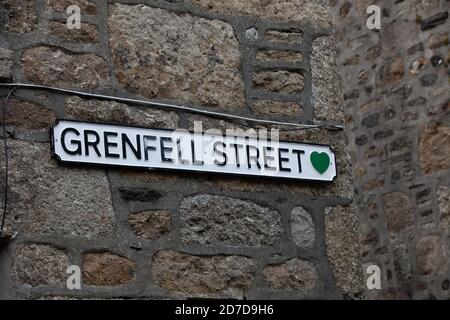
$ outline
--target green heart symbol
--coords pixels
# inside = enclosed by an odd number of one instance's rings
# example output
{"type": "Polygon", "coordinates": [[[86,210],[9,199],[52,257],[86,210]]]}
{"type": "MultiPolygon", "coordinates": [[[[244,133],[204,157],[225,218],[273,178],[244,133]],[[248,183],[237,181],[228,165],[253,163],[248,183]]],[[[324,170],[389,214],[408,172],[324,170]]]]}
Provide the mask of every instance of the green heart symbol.
{"type": "Polygon", "coordinates": [[[312,152],[310,155],[310,160],[314,168],[321,174],[325,173],[328,169],[330,165],[330,158],[328,154],[324,152],[320,153],[316,152],[312,152]]]}

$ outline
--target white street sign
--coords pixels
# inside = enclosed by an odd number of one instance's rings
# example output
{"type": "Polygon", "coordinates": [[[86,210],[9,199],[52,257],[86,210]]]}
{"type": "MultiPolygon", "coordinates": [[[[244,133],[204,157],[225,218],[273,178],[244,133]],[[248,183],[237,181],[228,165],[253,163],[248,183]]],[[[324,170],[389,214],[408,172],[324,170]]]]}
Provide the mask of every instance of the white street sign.
{"type": "Polygon", "coordinates": [[[174,130],[152,129],[93,123],[61,120],[56,123],[52,130],[52,150],[60,163],[70,163],[173,170],[216,173],[307,180],[326,181],[331,182],[337,175],[335,155],[329,146],[286,142],[240,136],[231,136],[218,134],[200,133],[195,133],[184,130],[174,130]]]}

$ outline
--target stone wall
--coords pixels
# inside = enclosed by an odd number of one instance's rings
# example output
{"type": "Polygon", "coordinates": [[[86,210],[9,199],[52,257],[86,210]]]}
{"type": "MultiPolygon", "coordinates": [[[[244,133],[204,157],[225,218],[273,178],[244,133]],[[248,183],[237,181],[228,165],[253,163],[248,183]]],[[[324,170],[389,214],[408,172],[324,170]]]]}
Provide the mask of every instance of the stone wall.
{"type": "MultiPolygon", "coordinates": [[[[323,129],[283,132],[281,138],[292,141],[330,144],[337,155],[338,178],[331,184],[197,174],[159,172],[60,165],[50,156],[49,127],[58,119],[73,119],[160,128],[192,128],[194,120],[202,120],[204,128],[247,127],[216,119],[107,101],[89,100],[48,91],[19,89],[7,109],[9,180],[6,231],[18,233],[16,238],[0,251],[0,298],[167,298],[187,297],[266,298],[339,298],[360,296],[363,285],[357,219],[352,197],[351,169],[344,132],[323,129]],[[66,288],[67,265],[79,265],[83,275],[82,290],[70,290],[66,288]]],[[[162,0],[121,1],[85,0],[7,0],[1,2],[0,76],[2,80],[80,89],[119,96],[151,99],[195,106],[239,115],[296,122],[342,124],[344,119],[342,93],[335,63],[336,50],[331,36],[332,20],[325,0],[254,1],[162,0]],[[82,15],[82,30],[67,30],[65,8],[72,4],[80,5],[82,15]]],[[[433,129],[446,134],[446,126],[438,126],[433,129]]]]}
{"type": "Polygon", "coordinates": [[[375,264],[381,266],[383,290],[368,293],[375,298],[409,298],[420,299],[431,298],[448,299],[450,295],[449,287],[450,209],[450,97],[449,2],[444,0],[416,1],[343,1],[332,1],[336,24],[336,37],[338,44],[338,61],[343,79],[347,132],[352,159],[356,198],[362,230],[363,260],[365,265],[375,264]],[[366,26],[366,7],[371,4],[378,4],[382,10],[381,30],[370,31],[366,26]]]}

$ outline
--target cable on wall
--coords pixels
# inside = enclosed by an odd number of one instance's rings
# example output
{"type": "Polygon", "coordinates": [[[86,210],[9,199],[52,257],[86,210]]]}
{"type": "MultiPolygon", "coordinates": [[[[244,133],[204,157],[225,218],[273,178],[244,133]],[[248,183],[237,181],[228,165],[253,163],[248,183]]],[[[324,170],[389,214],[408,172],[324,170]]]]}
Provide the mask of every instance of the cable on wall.
{"type": "Polygon", "coordinates": [[[91,93],[80,91],[60,88],[48,86],[22,83],[0,83],[0,87],[9,87],[27,89],[43,90],[75,95],[83,97],[114,101],[123,103],[143,105],[150,107],[156,107],[162,109],[174,110],[204,115],[229,120],[239,120],[254,123],[293,127],[293,129],[283,129],[279,131],[289,131],[313,129],[344,130],[343,125],[327,124],[301,124],[295,123],[253,118],[223,113],[202,109],[166,103],[156,102],[144,100],[126,98],[100,94],[91,93]]]}
{"type": "Polygon", "coordinates": [[[2,111],[2,123],[4,142],[5,164],[5,188],[3,206],[3,213],[0,230],[0,235],[2,234],[6,218],[8,185],[8,155],[7,140],[6,123],[5,121],[8,104],[12,96],[17,89],[30,89],[50,91],[59,93],[75,95],[88,98],[92,98],[104,100],[110,100],[130,104],[143,105],[149,107],[155,107],[161,109],[173,110],[204,115],[226,120],[243,126],[250,127],[250,126],[237,121],[244,121],[252,123],[292,127],[291,129],[279,129],[283,132],[312,129],[343,130],[343,125],[327,124],[302,124],[262,119],[253,118],[229,114],[191,107],[152,101],[127,98],[86,92],[49,86],[21,83],[0,83],[0,87],[12,88],[4,100],[2,111]]]}
{"type": "Polygon", "coordinates": [[[3,207],[3,214],[0,229],[0,235],[2,235],[6,218],[7,205],[8,195],[8,151],[7,142],[6,121],[5,123],[7,109],[10,99],[16,90],[16,86],[12,88],[14,89],[10,90],[3,103],[2,114],[2,123],[3,133],[4,145],[5,167],[5,185],[3,207]]]}

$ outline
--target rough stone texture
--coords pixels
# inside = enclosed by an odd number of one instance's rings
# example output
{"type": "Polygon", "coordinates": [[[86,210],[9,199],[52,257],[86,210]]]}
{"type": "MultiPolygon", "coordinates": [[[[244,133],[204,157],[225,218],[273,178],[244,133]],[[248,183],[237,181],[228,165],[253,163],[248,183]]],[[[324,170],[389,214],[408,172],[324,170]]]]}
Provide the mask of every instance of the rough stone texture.
{"type": "MultiPolygon", "coordinates": [[[[344,132],[321,129],[281,132],[280,139],[296,142],[329,144],[336,153],[338,175],[332,184],[254,177],[234,176],[59,164],[51,156],[49,141],[49,126],[57,118],[151,128],[193,128],[193,120],[203,120],[203,128],[242,129],[242,133],[264,127],[251,122],[228,120],[99,99],[86,99],[53,91],[19,89],[7,115],[10,179],[6,230],[10,234],[19,230],[11,248],[31,240],[65,251],[71,262],[85,269],[83,291],[67,290],[63,283],[30,290],[30,285],[11,277],[13,263],[0,257],[0,297],[32,299],[50,298],[65,299],[134,299],[196,297],[203,298],[271,299],[304,297],[321,299],[354,297],[336,284],[325,250],[324,208],[350,203],[353,197],[350,159],[392,151],[394,157],[414,158],[415,154],[408,149],[416,140],[408,136],[405,141],[390,141],[391,131],[375,129],[384,121],[384,113],[372,109],[371,117],[348,119],[353,131],[362,126],[368,130],[359,141],[368,150],[348,155],[345,146],[347,142],[344,132]],[[371,134],[378,136],[373,146],[371,134]],[[304,207],[310,215],[298,211],[304,207]]],[[[0,22],[22,21],[23,36],[1,27],[0,47],[10,50],[0,62],[9,77],[5,80],[77,88],[87,92],[139,99],[143,98],[224,111],[230,114],[301,123],[329,122],[314,117],[311,60],[314,40],[326,39],[332,34],[327,0],[287,0],[238,2],[184,1],[140,1],[31,0],[23,5],[24,10],[9,20],[0,15],[0,22]],[[80,5],[84,29],[69,31],[64,27],[68,5],[80,5]]],[[[433,87],[447,76],[440,72],[448,57],[443,46],[430,58],[418,48],[412,57],[402,60],[406,68],[421,55],[427,60],[417,74],[417,84],[441,98],[419,112],[415,107],[426,103],[416,97],[408,107],[391,102],[400,118],[402,111],[413,110],[417,119],[433,114],[445,116],[446,90],[433,87]]],[[[370,92],[379,58],[396,57],[375,49],[371,51],[373,61],[356,71],[367,88],[346,91],[346,97],[354,101],[370,92]]],[[[431,230],[438,206],[431,195],[436,189],[418,185],[408,193],[413,200],[415,193],[422,207],[424,224],[431,230]]],[[[381,183],[390,179],[391,171],[385,169],[383,177],[373,177],[368,166],[359,183],[366,185],[368,195],[381,183]]],[[[386,241],[380,233],[384,226],[374,225],[365,240],[379,243],[379,251],[386,255],[386,241]]],[[[326,52],[322,73],[331,72],[335,51],[334,47],[326,52]]],[[[349,66],[364,60],[365,52],[349,60],[349,66]]],[[[343,105],[325,111],[335,116],[343,105]]],[[[5,169],[0,145],[0,175],[5,169]]],[[[424,40],[444,30],[431,30],[424,40]]],[[[359,39],[353,45],[368,43],[368,39],[359,39]]],[[[444,42],[433,38],[434,47],[444,42]]],[[[12,249],[12,261],[17,256],[12,249]]]]}
{"type": "Polygon", "coordinates": [[[207,245],[244,246],[255,246],[257,247],[274,245],[280,241],[283,233],[283,228],[280,215],[277,211],[267,207],[263,207],[252,202],[228,197],[208,195],[199,195],[183,199],[180,205],[180,228],[181,239],[186,242],[207,245]]]}
{"type": "Polygon", "coordinates": [[[83,284],[87,285],[104,286],[114,286],[126,284],[133,281],[135,277],[135,273],[136,263],[126,258],[110,253],[107,252],[103,253],[89,253],[84,256],[82,271],[83,275],[83,284]]]}
{"type": "Polygon", "coordinates": [[[184,296],[209,297],[219,297],[241,299],[245,297],[254,280],[255,274],[255,263],[252,259],[240,256],[195,256],[173,251],[159,251],[153,256],[152,263],[152,275],[154,283],[158,286],[167,289],[171,294],[184,296]]]}
{"type": "Polygon", "coordinates": [[[410,255],[406,245],[400,244],[394,248],[393,254],[394,256],[394,268],[399,286],[407,287],[411,285],[413,279],[412,274],[412,267],[410,255]]]}
{"type": "Polygon", "coordinates": [[[54,124],[56,118],[54,112],[51,110],[31,102],[23,101],[14,99],[9,102],[8,107],[6,113],[6,121],[7,125],[12,126],[19,128],[36,129],[41,129],[48,128],[54,124]]]}
{"type": "Polygon", "coordinates": [[[235,109],[244,106],[243,84],[239,71],[241,61],[240,57],[239,46],[231,26],[218,20],[209,20],[188,15],[178,15],[162,10],[142,5],[132,6],[117,4],[110,6],[109,20],[110,40],[114,62],[117,69],[117,76],[120,84],[133,93],[138,93],[148,97],[155,97],[178,100],[195,104],[220,107],[226,109],[235,109]]]}
{"type": "Polygon", "coordinates": [[[128,218],[129,223],[132,230],[137,236],[147,239],[154,240],[169,232],[171,228],[171,215],[169,211],[165,210],[152,210],[150,211],[145,211],[137,213],[130,214],[128,218]]]}
{"type": "Polygon", "coordinates": [[[118,172],[120,176],[134,183],[156,183],[164,181],[173,183],[177,181],[178,177],[176,174],[168,174],[167,172],[151,171],[152,172],[136,170],[118,169],[118,172]]]}
{"type": "Polygon", "coordinates": [[[399,232],[412,225],[413,223],[412,207],[408,196],[400,192],[395,192],[384,195],[383,202],[384,200],[384,215],[387,227],[391,235],[392,236],[396,236],[399,232]]]}
{"type": "MultiPolygon", "coordinates": [[[[448,219],[445,213],[445,201],[450,163],[448,159],[450,130],[448,102],[448,33],[450,21],[448,17],[448,1],[442,0],[423,1],[419,0],[384,2],[381,31],[368,30],[365,19],[367,6],[376,3],[366,0],[358,1],[334,0],[330,2],[334,16],[337,60],[345,93],[344,97],[346,129],[355,177],[355,198],[364,235],[363,260],[367,264],[377,264],[381,266],[383,292],[375,298],[384,299],[404,297],[410,299],[448,299],[448,292],[441,287],[444,277],[427,269],[438,261],[427,258],[422,249],[435,240],[419,240],[441,234],[441,242],[448,250],[448,219]],[[414,247],[418,239],[420,251],[414,247]]],[[[367,290],[367,296],[372,294],[367,290]]]]}
{"type": "Polygon", "coordinates": [[[223,2],[212,0],[192,0],[192,3],[206,10],[233,15],[240,14],[254,16],[258,18],[270,20],[291,21],[310,24],[320,28],[329,28],[332,24],[332,19],[328,7],[328,1],[322,0],[280,0],[266,1],[262,0],[248,1],[231,0],[223,2]]]}
{"type": "Polygon", "coordinates": [[[36,84],[41,84],[60,87],[95,88],[108,86],[110,80],[109,75],[109,68],[103,59],[96,55],[91,53],[75,53],[67,52],[60,48],[43,46],[39,46],[25,50],[21,60],[21,67],[27,81],[36,84]]]}
{"type": "Polygon", "coordinates": [[[66,99],[65,104],[66,113],[69,119],[94,122],[110,123],[114,124],[127,125],[151,128],[159,128],[176,129],[178,121],[178,117],[177,113],[161,111],[156,109],[139,107],[119,103],[112,101],[90,100],[86,100],[79,97],[73,97],[66,99]]]}
{"type": "Polygon", "coordinates": [[[29,33],[34,31],[38,28],[37,13],[36,8],[35,1],[25,0],[2,0],[0,3],[0,21],[2,21],[2,26],[0,29],[2,29],[16,33],[29,33]]]}
{"type": "Polygon", "coordinates": [[[257,29],[253,28],[250,28],[246,30],[245,35],[246,39],[250,41],[255,41],[259,39],[259,33],[257,29]]]}
{"type": "Polygon", "coordinates": [[[9,199],[12,206],[8,215],[6,225],[9,230],[16,229],[23,233],[67,236],[89,238],[105,238],[111,236],[114,228],[114,214],[107,177],[102,170],[91,170],[83,168],[70,168],[58,165],[51,157],[50,145],[42,143],[30,143],[21,141],[11,140],[7,142],[9,147],[9,199]]]}
{"type": "Polygon", "coordinates": [[[76,5],[80,7],[81,11],[81,14],[95,15],[96,13],[96,8],[95,4],[89,1],[85,0],[48,0],[48,6],[53,10],[59,13],[65,13],[67,8],[72,5],[76,5]]]}
{"type": "Polygon", "coordinates": [[[436,49],[449,44],[449,37],[447,32],[442,32],[438,33],[431,35],[428,41],[428,46],[432,49],[436,49]]]}
{"type": "Polygon", "coordinates": [[[49,27],[51,35],[55,36],[63,40],[68,42],[83,43],[93,43],[98,42],[98,33],[95,25],[93,24],[81,23],[81,29],[67,29],[66,23],[56,22],[50,22],[49,27]]]}
{"type": "Polygon", "coordinates": [[[372,291],[368,292],[367,297],[370,300],[388,300],[386,301],[393,300],[397,300],[401,301],[406,300],[411,300],[411,296],[406,292],[399,289],[391,288],[387,288],[389,289],[374,290],[370,290],[372,291]]]}
{"type": "Polygon", "coordinates": [[[404,62],[402,57],[398,56],[387,59],[385,64],[381,67],[379,72],[376,77],[379,79],[379,84],[382,86],[391,84],[397,82],[403,78],[404,72],[404,62]]]}
{"type": "Polygon", "coordinates": [[[334,41],[332,37],[322,37],[317,39],[313,43],[313,49],[311,57],[311,63],[313,90],[314,108],[314,112],[316,120],[328,122],[333,121],[343,122],[344,118],[343,109],[343,92],[341,80],[337,70],[336,59],[336,50],[334,41]]]}
{"type": "Polygon", "coordinates": [[[443,275],[448,272],[447,263],[447,259],[446,248],[444,247],[444,243],[439,236],[427,236],[422,238],[417,242],[416,247],[416,259],[417,267],[419,274],[426,275],[443,275]]]}
{"type": "Polygon", "coordinates": [[[297,207],[292,210],[290,217],[291,233],[292,239],[297,246],[304,248],[310,248],[314,245],[315,239],[315,229],[313,221],[311,216],[306,210],[301,207],[297,207]]]}
{"type": "Polygon", "coordinates": [[[264,281],[268,287],[275,289],[290,290],[311,289],[316,286],[318,277],[316,269],[313,263],[296,258],[295,258],[280,264],[268,265],[263,270],[264,281]]]}
{"type": "Polygon", "coordinates": [[[269,50],[265,50],[267,51],[258,51],[256,54],[256,60],[264,62],[268,62],[279,61],[295,63],[302,62],[303,58],[303,54],[299,52],[279,51],[269,50]]]}
{"type": "Polygon", "coordinates": [[[421,134],[419,146],[420,164],[421,168],[425,174],[431,174],[437,171],[450,169],[450,126],[441,125],[434,123],[426,125],[423,129],[421,134]]]}
{"type": "Polygon", "coordinates": [[[251,108],[254,112],[261,115],[274,116],[298,116],[302,111],[302,107],[296,102],[284,102],[280,101],[260,100],[255,100],[251,108]]]}
{"type": "Polygon", "coordinates": [[[303,75],[299,72],[279,71],[262,71],[254,74],[253,82],[255,89],[264,90],[271,92],[280,92],[280,93],[297,95],[301,93],[305,86],[304,79],[303,75]]]}
{"type": "Polygon", "coordinates": [[[326,253],[330,266],[335,278],[337,287],[348,295],[355,295],[361,293],[364,289],[364,280],[362,266],[362,256],[358,217],[354,206],[347,207],[338,206],[326,209],[325,224],[325,237],[326,253]]]}
{"type": "Polygon", "coordinates": [[[444,223],[443,222],[443,227],[446,228],[449,233],[450,233],[450,188],[447,186],[439,186],[438,191],[437,189],[438,200],[438,204],[441,217],[444,223]]]}
{"type": "Polygon", "coordinates": [[[14,267],[14,273],[19,282],[33,286],[48,285],[62,285],[67,278],[66,274],[66,270],[69,265],[69,259],[64,251],[47,245],[33,244],[22,244],[17,247],[15,256],[14,267]]]}
{"type": "Polygon", "coordinates": [[[12,79],[12,74],[13,60],[12,56],[13,52],[10,50],[4,48],[0,48],[0,80],[5,80],[12,79]]]}
{"type": "Polygon", "coordinates": [[[274,30],[270,30],[266,32],[265,37],[266,40],[272,42],[293,43],[302,43],[304,40],[304,34],[300,31],[294,31],[290,30],[286,31],[274,30]]]}

